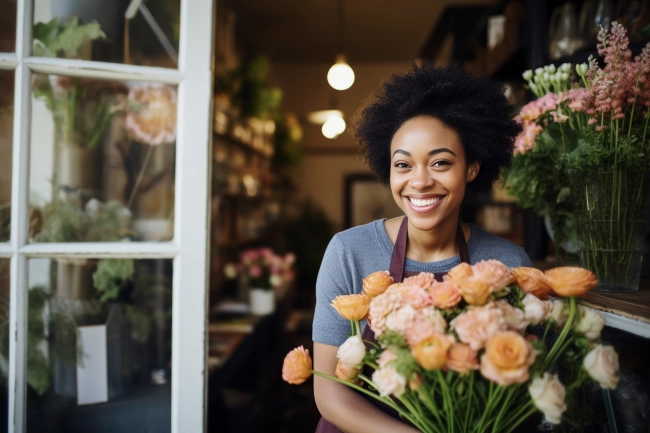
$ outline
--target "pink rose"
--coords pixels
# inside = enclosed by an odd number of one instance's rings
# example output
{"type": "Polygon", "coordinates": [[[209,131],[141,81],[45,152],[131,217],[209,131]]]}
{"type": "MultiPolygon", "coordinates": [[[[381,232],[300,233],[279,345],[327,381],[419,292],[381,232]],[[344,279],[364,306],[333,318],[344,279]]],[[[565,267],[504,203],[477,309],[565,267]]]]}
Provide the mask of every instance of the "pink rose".
{"type": "Polygon", "coordinates": [[[446,368],[451,370],[466,375],[472,370],[476,370],[479,369],[479,365],[477,357],[477,351],[473,349],[466,343],[454,343],[447,354],[446,368]]]}
{"type": "Polygon", "coordinates": [[[254,278],[258,278],[262,275],[262,271],[261,267],[257,265],[254,265],[250,267],[249,272],[250,276],[254,278]]]}
{"type": "Polygon", "coordinates": [[[466,311],[458,316],[450,322],[451,327],[455,330],[460,340],[465,343],[469,344],[472,349],[477,350],[482,349],[490,338],[497,333],[507,329],[507,325],[503,317],[503,312],[492,302],[483,306],[470,308],[466,311]]]}
{"type": "Polygon", "coordinates": [[[548,318],[550,314],[549,308],[546,302],[541,300],[532,294],[528,294],[522,299],[522,303],[524,308],[524,313],[525,319],[533,325],[538,325],[548,318]]]}
{"type": "Polygon", "coordinates": [[[392,312],[387,316],[386,321],[386,325],[388,329],[401,333],[403,333],[413,324],[415,316],[415,310],[409,304],[392,312]]]}
{"type": "Polygon", "coordinates": [[[390,367],[381,368],[375,371],[372,376],[372,380],[375,384],[380,393],[380,396],[385,397],[390,395],[394,395],[397,397],[401,396],[405,390],[406,382],[405,378],[398,373],[395,368],[388,366],[390,367]]]}
{"type": "Polygon", "coordinates": [[[402,305],[409,305],[416,309],[422,308],[431,305],[432,301],[427,291],[417,286],[407,284],[406,287],[407,289],[403,295],[402,300],[402,305]]]}
{"type": "Polygon", "coordinates": [[[461,294],[455,284],[449,280],[446,280],[442,282],[437,282],[430,287],[429,293],[432,303],[437,307],[444,309],[450,309],[455,307],[461,300],[461,294]]]}
{"type": "Polygon", "coordinates": [[[415,276],[404,279],[403,283],[408,286],[413,286],[424,290],[428,290],[435,282],[435,276],[431,273],[423,272],[415,276]]]}
{"type": "Polygon", "coordinates": [[[389,314],[391,314],[395,309],[399,308],[401,301],[401,295],[396,291],[387,291],[386,292],[373,298],[371,301],[369,312],[369,320],[371,324],[370,326],[375,333],[376,337],[378,337],[386,330],[386,320],[389,314]]]}
{"type": "Polygon", "coordinates": [[[495,302],[495,304],[503,313],[503,317],[509,329],[520,331],[524,330],[528,326],[529,322],[525,320],[524,313],[521,309],[514,307],[504,300],[501,299],[495,302]]]}

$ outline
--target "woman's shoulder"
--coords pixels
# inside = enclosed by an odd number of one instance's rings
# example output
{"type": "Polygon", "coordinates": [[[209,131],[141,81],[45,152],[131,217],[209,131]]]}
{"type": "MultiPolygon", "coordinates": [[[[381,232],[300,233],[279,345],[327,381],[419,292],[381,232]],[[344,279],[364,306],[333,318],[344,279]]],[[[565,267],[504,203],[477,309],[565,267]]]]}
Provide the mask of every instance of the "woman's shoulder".
{"type": "Polygon", "coordinates": [[[377,243],[377,228],[378,224],[383,224],[383,220],[378,220],[362,225],[350,228],[337,233],[332,240],[345,247],[353,247],[361,244],[365,245],[370,242],[377,243]]]}
{"type": "Polygon", "coordinates": [[[478,262],[482,260],[499,260],[507,266],[511,268],[525,266],[529,267],[533,264],[524,249],[510,241],[484,230],[473,224],[471,224],[472,231],[468,245],[469,252],[472,263],[478,262]]]}

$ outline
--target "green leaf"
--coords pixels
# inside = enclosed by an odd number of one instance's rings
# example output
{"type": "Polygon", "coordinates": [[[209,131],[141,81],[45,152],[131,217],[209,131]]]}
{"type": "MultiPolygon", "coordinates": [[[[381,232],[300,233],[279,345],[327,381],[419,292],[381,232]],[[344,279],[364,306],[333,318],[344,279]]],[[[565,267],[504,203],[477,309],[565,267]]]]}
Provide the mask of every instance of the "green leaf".
{"type": "Polygon", "coordinates": [[[570,189],[567,185],[567,187],[563,187],[560,191],[557,197],[556,203],[561,203],[565,201],[570,195],[570,189]]]}
{"type": "Polygon", "coordinates": [[[98,265],[97,270],[93,275],[93,281],[96,289],[101,294],[100,301],[103,302],[119,298],[120,291],[124,283],[132,279],[134,272],[134,261],[131,259],[100,259],[98,265]]]}

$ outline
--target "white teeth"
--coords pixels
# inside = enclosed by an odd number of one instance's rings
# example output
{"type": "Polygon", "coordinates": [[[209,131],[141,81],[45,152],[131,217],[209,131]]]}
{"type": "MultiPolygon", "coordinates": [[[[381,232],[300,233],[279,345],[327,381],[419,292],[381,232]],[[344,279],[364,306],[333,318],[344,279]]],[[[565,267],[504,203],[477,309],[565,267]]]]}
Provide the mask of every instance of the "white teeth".
{"type": "Polygon", "coordinates": [[[441,200],[443,198],[441,197],[437,197],[439,198],[427,199],[429,200],[424,200],[409,198],[412,204],[416,206],[421,207],[429,206],[441,200]]]}

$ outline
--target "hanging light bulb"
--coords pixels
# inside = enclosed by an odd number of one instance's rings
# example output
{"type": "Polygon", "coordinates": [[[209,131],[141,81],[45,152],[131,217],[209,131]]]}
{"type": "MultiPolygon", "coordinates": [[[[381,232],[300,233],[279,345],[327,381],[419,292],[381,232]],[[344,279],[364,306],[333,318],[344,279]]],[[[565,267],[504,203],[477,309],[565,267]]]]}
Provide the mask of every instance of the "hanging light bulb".
{"type": "Polygon", "coordinates": [[[346,127],[346,124],[342,117],[338,115],[335,115],[330,117],[322,126],[322,132],[325,137],[329,139],[333,139],[345,131],[346,127]]]}
{"type": "Polygon", "coordinates": [[[341,54],[337,56],[334,64],[330,68],[327,75],[327,79],[330,86],[337,90],[345,90],[351,87],[355,79],[355,75],[353,70],[346,62],[345,56],[341,54]]]}

